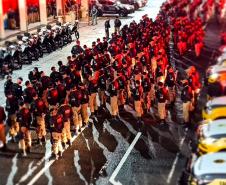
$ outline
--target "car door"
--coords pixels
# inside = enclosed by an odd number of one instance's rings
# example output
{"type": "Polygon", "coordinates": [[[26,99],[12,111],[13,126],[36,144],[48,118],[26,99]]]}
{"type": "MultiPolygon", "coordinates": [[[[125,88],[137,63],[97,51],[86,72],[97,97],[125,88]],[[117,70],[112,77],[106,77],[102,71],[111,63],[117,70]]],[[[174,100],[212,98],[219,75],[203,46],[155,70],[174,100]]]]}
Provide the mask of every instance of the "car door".
{"type": "Polygon", "coordinates": [[[116,14],[118,11],[116,3],[113,1],[108,1],[108,9],[109,13],[111,13],[116,14]]]}

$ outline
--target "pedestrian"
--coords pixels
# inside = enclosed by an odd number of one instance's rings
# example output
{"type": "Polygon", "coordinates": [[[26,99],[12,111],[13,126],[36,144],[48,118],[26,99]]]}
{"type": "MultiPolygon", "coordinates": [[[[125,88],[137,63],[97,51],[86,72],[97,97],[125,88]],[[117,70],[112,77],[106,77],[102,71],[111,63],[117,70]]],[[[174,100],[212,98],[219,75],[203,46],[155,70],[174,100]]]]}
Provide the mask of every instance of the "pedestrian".
{"type": "Polygon", "coordinates": [[[6,142],[5,129],[5,125],[4,121],[6,120],[6,115],[3,107],[1,105],[0,107],[0,141],[2,142],[3,146],[1,149],[1,151],[6,151],[7,149],[6,142]]]}
{"type": "Polygon", "coordinates": [[[97,96],[98,89],[98,85],[95,79],[90,79],[88,87],[89,93],[89,106],[91,114],[91,117],[95,117],[93,116],[96,115],[98,109],[97,104],[96,96],[97,96]]]}
{"type": "Polygon", "coordinates": [[[105,36],[108,41],[109,39],[109,30],[111,26],[110,25],[110,19],[107,19],[105,22],[105,36]]]}
{"type": "Polygon", "coordinates": [[[4,91],[6,97],[8,93],[11,92],[12,92],[13,85],[12,78],[9,74],[7,77],[7,80],[4,84],[4,91]]]}
{"type": "Polygon", "coordinates": [[[118,16],[117,16],[114,22],[115,34],[117,35],[118,34],[119,36],[120,32],[121,22],[118,16]]]}
{"type": "Polygon", "coordinates": [[[32,119],[30,110],[25,106],[24,102],[21,102],[20,105],[20,109],[17,115],[17,120],[20,126],[19,138],[20,138],[19,142],[19,146],[20,152],[23,156],[27,156],[27,153],[30,153],[32,141],[31,137],[30,128],[31,123],[32,119]]]}
{"type": "Polygon", "coordinates": [[[90,12],[92,19],[92,25],[97,25],[97,19],[98,11],[95,5],[94,5],[91,10],[91,14],[90,12]]]}
{"type": "Polygon", "coordinates": [[[86,84],[81,83],[80,85],[79,83],[79,87],[80,89],[82,94],[81,103],[81,113],[83,124],[83,126],[86,126],[88,124],[89,120],[88,109],[89,97],[89,93],[85,85],[86,84]]]}

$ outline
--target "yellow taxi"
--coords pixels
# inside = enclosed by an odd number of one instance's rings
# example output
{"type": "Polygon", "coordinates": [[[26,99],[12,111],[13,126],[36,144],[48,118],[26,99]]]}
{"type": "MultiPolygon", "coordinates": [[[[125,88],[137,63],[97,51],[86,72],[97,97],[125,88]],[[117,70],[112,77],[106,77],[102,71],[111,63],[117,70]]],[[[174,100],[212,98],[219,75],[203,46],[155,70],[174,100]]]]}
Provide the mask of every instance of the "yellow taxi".
{"type": "Polygon", "coordinates": [[[226,152],[219,152],[221,153],[217,153],[207,154],[202,156],[195,160],[193,160],[190,166],[190,174],[189,179],[187,184],[192,185],[225,185],[226,183],[226,152]]]}
{"type": "Polygon", "coordinates": [[[223,151],[226,151],[226,119],[218,119],[220,120],[215,120],[210,122],[207,124],[201,125],[201,128],[199,129],[198,144],[198,152],[197,150],[198,155],[202,155],[207,153],[211,153],[223,151]]]}
{"type": "Polygon", "coordinates": [[[223,97],[219,97],[213,98],[214,99],[208,101],[202,112],[202,116],[204,120],[212,120],[226,118],[226,96],[221,96],[223,97]]]}

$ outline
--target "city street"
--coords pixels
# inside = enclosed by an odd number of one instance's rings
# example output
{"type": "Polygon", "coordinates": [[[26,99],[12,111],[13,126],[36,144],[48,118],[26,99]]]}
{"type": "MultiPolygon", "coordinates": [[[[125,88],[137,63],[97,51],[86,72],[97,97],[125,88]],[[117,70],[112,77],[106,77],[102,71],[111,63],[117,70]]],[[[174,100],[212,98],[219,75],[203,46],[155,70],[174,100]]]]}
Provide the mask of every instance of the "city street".
{"type": "MultiPolygon", "coordinates": [[[[185,132],[183,128],[180,124],[182,121],[182,103],[180,99],[180,91],[179,87],[175,106],[172,111],[168,111],[167,126],[160,127],[157,115],[157,107],[152,107],[152,112],[145,115],[144,120],[144,128],[140,130],[136,119],[134,108],[128,104],[120,114],[120,120],[112,120],[109,111],[104,110],[99,112],[98,116],[91,121],[94,123],[92,127],[87,127],[78,135],[73,137],[73,142],[72,146],[64,151],[62,159],[54,160],[50,160],[51,152],[51,147],[50,140],[48,139],[45,147],[34,144],[30,154],[26,157],[21,157],[17,154],[18,148],[18,144],[14,143],[8,143],[9,150],[5,153],[0,152],[0,185],[24,184],[33,185],[31,184],[40,185],[44,184],[53,185],[88,185],[90,184],[103,185],[111,184],[116,185],[162,185],[169,184],[176,185],[187,160],[191,153],[190,142],[193,137],[193,133],[189,132],[185,132]]],[[[194,65],[199,71],[203,75],[207,67],[212,63],[215,50],[219,47],[220,43],[219,33],[221,29],[214,18],[206,25],[205,45],[200,57],[196,59],[194,51],[190,51],[181,58],[175,50],[173,56],[178,70],[182,72],[190,65],[194,65]]],[[[51,66],[56,66],[59,59],[66,63],[66,58],[70,53],[73,43],[36,61],[31,65],[25,65],[22,70],[14,71],[12,76],[14,80],[19,77],[23,78],[25,82],[28,78],[28,72],[37,67],[49,74],[51,66]]],[[[93,41],[104,36],[104,23],[106,17],[99,18],[97,26],[87,26],[79,29],[81,46],[85,44],[90,46],[93,41]]],[[[147,6],[122,19],[123,24],[129,23],[133,20],[139,21],[144,14],[147,14],[154,19],[159,11],[160,6],[164,0],[149,0],[147,6]]],[[[198,109],[193,116],[193,123],[196,124],[201,118],[200,110],[205,102],[205,88],[203,88],[198,109]]],[[[4,80],[0,80],[0,104],[5,105],[4,88],[4,80]]],[[[113,30],[113,21],[114,17],[111,17],[111,33],[113,30]]]]}

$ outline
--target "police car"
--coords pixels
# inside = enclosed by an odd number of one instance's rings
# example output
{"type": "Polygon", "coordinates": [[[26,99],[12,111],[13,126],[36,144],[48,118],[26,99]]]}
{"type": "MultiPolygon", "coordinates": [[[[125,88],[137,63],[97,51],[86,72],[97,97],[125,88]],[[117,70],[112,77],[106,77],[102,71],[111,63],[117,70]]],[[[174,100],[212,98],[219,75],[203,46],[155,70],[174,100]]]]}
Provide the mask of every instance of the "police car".
{"type": "Polygon", "coordinates": [[[207,153],[212,153],[222,151],[226,151],[226,119],[221,119],[210,122],[209,124],[202,125],[199,131],[198,148],[198,154],[201,155],[207,153]]]}
{"type": "Polygon", "coordinates": [[[221,153],[217,153],[207,154],[200,157],[196,160],[193,160],[190,166],[191,166],[191,173],[188,181],[190,182],[187,184],[196,185],[221,185],[225,185],[226,183],[226,152],[219,152],[221,153]]]}
{"type": "Polygon", "coordinates": [[[203,119],[210,120],[221,119],[226,118],[226,96],[221,96],[223,97],[219,97],[213,98],[214,99],[208,101],[202,112],[202,115],[203,119]]]}

